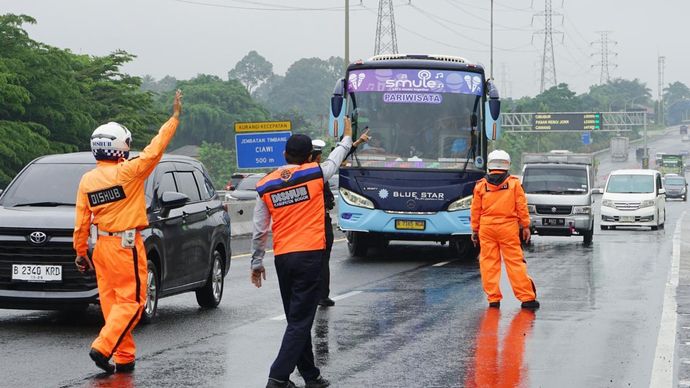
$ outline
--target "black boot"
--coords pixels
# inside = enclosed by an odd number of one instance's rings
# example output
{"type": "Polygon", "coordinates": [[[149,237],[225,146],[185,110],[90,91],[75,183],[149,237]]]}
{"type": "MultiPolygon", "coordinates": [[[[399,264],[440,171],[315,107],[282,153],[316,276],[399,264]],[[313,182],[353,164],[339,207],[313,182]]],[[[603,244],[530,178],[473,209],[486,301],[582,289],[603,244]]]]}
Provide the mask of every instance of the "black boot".
{"type": "Polygon", "coordinates": [[[116,372],[119,373],[130,373],[134,371],[135,367],[135,363],[133,360],[132,362],[123,364],[116,363],[116,372]]]}
{"type": "Polygon", "coordinates": [[[109,361],[109,359],[95,349],[92,348],[89,353],[90,358],[95,362],[96,366],[100,368],[106,372],[106,373],[111,374],[115,372],[115,368],[109,361]]]}
{"type": "Polygon", "coordinates": [[[330,382],[319,375],[315,380],[305,381],[305,388],[325,388],[330,386],[330,382]]]}
{"type": "Polygon", "coordinates": [[[293,382],[289,380],[285,381],[277,380],[278,379],[269,378],[267,383],[266,388],[296,388],[296,386],[293,382]]]}
{"type": "Polygon", "coordinates": [[[321,299],[318,304],[321,306],[326,307],[331,307],[335,305],[335,301],[329,298],[323,298],[325,299],[321,299]]]}
{"type": "Polygon", "coordinates": [[[530,301],[522,302],[521,307],[527,309],[531,309],[535,310],[540,308],[540,304],[537,300],[534,300],[530,301]]]}
{"type": "Polygon", "coordinates": [[[495,301],[497,302],[490,302],[489,305],[490,308],[500,308],[500,301],[495,301]]]}

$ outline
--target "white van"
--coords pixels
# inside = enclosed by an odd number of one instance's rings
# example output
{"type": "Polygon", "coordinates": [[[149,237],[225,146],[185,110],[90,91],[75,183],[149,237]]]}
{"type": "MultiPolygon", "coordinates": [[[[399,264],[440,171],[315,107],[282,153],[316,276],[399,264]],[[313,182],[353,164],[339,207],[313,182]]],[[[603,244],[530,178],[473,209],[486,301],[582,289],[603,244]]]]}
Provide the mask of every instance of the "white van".
{"type": "Polygon", "coordinates": [[[653,230],[663,227],[666,219],[665,208],[665,193],[660,172],[648,169],[628,169],[613,171],[608,178],[602,199],[601,208],[601,230],[614,229],[618,226],[649,226],[653,230]]]}

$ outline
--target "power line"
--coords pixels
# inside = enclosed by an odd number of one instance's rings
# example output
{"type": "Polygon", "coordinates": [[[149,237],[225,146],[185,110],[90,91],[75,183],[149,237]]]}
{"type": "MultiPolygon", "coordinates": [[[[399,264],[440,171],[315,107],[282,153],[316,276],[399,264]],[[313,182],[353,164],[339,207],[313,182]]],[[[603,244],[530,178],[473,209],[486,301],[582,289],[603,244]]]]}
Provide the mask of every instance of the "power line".
{"type": "Polygon", "coordinates": [[[398,49],[395,18],[394,15],[394,9],[392,0],[379,0],[374,53],[375,55],[386,54],[398,54],[398,49]]]}
{"type": "Polygon", "coordinates": [[[553,34],[563,34],[562,31],[556,30],[553,29],[553,15],[562,16],[562,14],[556,13],[553,12],[552,4],[552,0],[544,0],[545,4],[545,8],[544,12],[538,13],[533,15],[533,21],[535,16],[544,17],[544,29],[534,32],[533,38],[534,40],[534,35],[544,35],[544,42],[542,56],[540,87],[540,92],[544,92],[547,87],[556,86],[557,82],[555,59],[553,41],[553,34]]]}
{"type": "MultiPolygon", "coordinates": [[[[274,12],[278,11],[289,12],[319,11],[330,12],[341,12],[346,8],[342,7],[297,7],[255,2],[242,2],[246,4],[265,4],[265,7],[255,7],[235,5],[223,4],[194,0],[170,0],[175,2],[193,5],[218,8],[258,11],[269,11],[274,12]]],[[[357,11],[362,9],[351,9],[351,11],[357,11]]]]}
{"type": "Polygon", "coordinates": [[[592,46],[599,46],[599,52],[591,55],[599,55],[600,61],[596,64],[592,65],[592,68],[596,67],[600,67],[600,84],[608,83],[611,79],[610,72],[610,68],[615,68],[618,66],[610,61],[610,56],[617,56],[617,53],[611,51],[609,47],[618,43],[609,39],[609,35],[612,31],[599,31],[600,36],[599,40],[591,43],[592,46]]]}

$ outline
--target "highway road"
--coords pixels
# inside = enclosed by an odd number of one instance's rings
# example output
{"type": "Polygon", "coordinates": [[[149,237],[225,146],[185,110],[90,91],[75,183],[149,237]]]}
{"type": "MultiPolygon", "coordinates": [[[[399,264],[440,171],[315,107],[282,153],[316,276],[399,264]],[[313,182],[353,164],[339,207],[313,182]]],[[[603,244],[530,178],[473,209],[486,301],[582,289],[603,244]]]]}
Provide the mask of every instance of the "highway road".
{"type": "MultiPolygon", "coordinates": [[[[552,387],[619,387],[690,386],[690,352],[685,349],[690,343],[690,251],[690,216],[687,202],[668,201],[666,228],[657,231],[628,229],[601,231],[597,223],[593,244],[585,247],[579,237],[536,237],[525,253],[529,271],[534,279],[542,307],[534,313],[520,309],[504,274],[502,281],[504,300],[500,310],[488,308],[481,288],[478,262],[452,259],[445,246],[422,243],[394,243],[384,252],[374,252],[369,258],[349,258],[342,233],[337,236],[331,261],[332,288],[336,306],[318,310],[314,328],[316,362],[335,387],[476,387],[501,386],[552,387]]],[[[101,376],[88,357],[89,345],[101,327],[100,311],[95,307],[80,315],[52,312],[0,310],[0,386],[119,387],[263,387],[267,379],[268,369],[277,352],[285,326],[272,256],[266,257],[268,279],[264,287],[256,290],[249,281],[248,239],[238,238],[223,301],[217,310],[200,310],[192,293],[161,300],[155,323],[137,327],[135,334],[139,350],[136,373],[129,375],[101,376]]],[[[650,142],[651,152],[672,152],[690,148],[674,131],[666,137],[650,142]]],[[[600,158],[599,175],[603,177],[613,169],[635,167],[633,151],[629,162],[612,164],[606,157],[600,158]]],[[[293,381],[303,384],[302,378],[294,374],[293,381]]]]}

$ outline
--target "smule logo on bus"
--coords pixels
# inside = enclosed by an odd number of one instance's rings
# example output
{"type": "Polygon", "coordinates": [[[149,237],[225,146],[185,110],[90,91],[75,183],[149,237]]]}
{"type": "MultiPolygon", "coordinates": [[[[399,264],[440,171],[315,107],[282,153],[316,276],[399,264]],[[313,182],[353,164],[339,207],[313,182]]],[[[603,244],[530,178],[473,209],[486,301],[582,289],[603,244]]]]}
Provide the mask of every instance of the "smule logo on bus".
{"type": "Polygon", "coordinates": [[[410,79],[403,73],[399,79],[389,79],[385,81],[385,86],[387,90],[399,90],[404,91],[409,90],[418,91],[425,91],[442,90],[444,87],[444,83],[440,81],[431,79],[432,77],[431,73],[427,70],[418,71],[417,80],[410,79]]]}
{"type": "Polygon", "coordinates": [[[295,204],[302,202],[308,201],[310,198],[308,190],[306,185],[305,185],[274,193],[270,195],[271,200],[274,208],[278,208],[295,204]]]}
{"type": "Polygon", "coordinates": [[[355,73],[351,73],[348,78],[350,86],[350,89],[354,90],[358,90],[361,85],[366,77],[366,73],[361,73],[357,74],[355,73]]]}
{"type": "Polygon", "coordinates": [[[404,192],[392,191],[392,198],[405,198],[419,200],[423,201],[440,200],[444,200],[445,193],[429,192],[404,192]]]}

